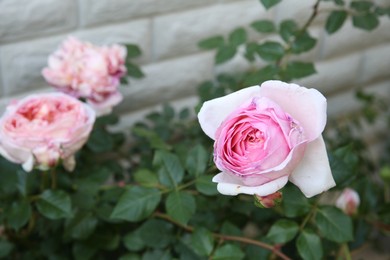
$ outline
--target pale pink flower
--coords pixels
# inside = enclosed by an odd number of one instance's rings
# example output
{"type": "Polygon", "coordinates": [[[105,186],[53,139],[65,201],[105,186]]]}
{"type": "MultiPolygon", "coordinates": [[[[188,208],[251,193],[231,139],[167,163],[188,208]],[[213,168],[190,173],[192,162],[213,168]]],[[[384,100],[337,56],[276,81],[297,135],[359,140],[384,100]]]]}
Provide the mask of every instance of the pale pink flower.
{"type": "Polygon", "coordinates": [[[350,216],[356,214],[359,206],[360,204],[360,198],[358,193],[354,190],[350,188],[345,188],[341,194],[338,198],[336,202],[336,207],[340,208],[343,212],[350,216]]]}
{"type": "Polygon", "coordinates": [[[324,142],[321,135],[326,123],[326,99],[321,93],[314,89],[309,89],[293,84],[289,84],[279,81],[268,81],[259,86],[249,87],[225,96],[208,101],[204,103],[198,115],[199,122],[204,132],[211,138],[215,140],[214,147],[214,160],[217,167],[221,172],[214,177],[213,181],[218,183],[217,187],[219,192],[226,195],[236,195],[240,193],[253,194],[264,196],[274,193],[283,187],[289,180],[299,187],[308,198],[336,186],[331,173],[324,142]]]}
{"type": "Polygon", "coordinates": [[[88,42],[82,42],[73,37],[69,37],[62,45],[59,49],[49,56],[48,61],[48,66],[41,71],[47,82],[55,87],[59,90],[78,98],[85,98],[88,103],[95,109],[98,115],[103,115],[111,112],[113,107],[122,101],[122,95],[118,89],[120,82],[120,78],[126,74],[125,60],[127,55],[126,48],[120,45],[105,46],[101,47],[93,45],[88,42]]]}
{"type": "Polygon", "coordinates": [[[12,102],[7,108],[0,120],[0,154],[9,160],[15,163],[21,164],[26,171],[31,171],[33,167],[45,170],[54,166],[61,161],[67,170],[72,171],[75,166],[74,154],[82,147],[87,140],[92,129],[95,119],[95,113],[89,106],[70,96],[60,93],[50,93],[44,94],[30,95],[18,101],[12,102]]]}

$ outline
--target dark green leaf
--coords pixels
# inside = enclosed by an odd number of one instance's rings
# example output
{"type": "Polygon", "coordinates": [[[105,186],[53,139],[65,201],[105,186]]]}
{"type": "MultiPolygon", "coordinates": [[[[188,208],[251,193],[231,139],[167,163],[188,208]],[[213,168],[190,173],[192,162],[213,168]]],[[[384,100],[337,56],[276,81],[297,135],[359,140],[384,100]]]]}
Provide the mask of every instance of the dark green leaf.
{"type": "Polygon", "coordinates": [[[260,0],[263,5],[266,9],[269,9],[280,2],[282,1],[280,0],[260,0]]]}
{"type": "Polygon", "coordinates": [[[31,206],[27,200],[22,200],[20,201],[14,201],[9,209],[7,213],[7,221],[9,226],[17,231],[27,223],[31,216],[31,206]]]}
{"type": "Polygon", "coordinates": [[[274,223],[267,234],[267,238],[271,241],[275,243],[284,243],[288,242],[293,239],[296,235],[299,229],[299,227],[297,223],[293,221],[289,220],[281,219],[274,223]]]}
{"type": "Polygon", "coordinates": [[[88,260],[92,258],[96,252],[97,250],[98,249],[93,247],[83,244],[85,243],[74,243],[73,247],[72,248],[72,252],[75,260],[88,260]]]}
{"type": "Polygon", "coordinates": [[[198,43],[198,46],[203,49],[210,49],[219,48],[223,46],[224,44],[224,40],[222,36],[214,36],[203,40],[198,43]]]}
{"type": "Polygon", "coordinates": [[[325,27],[327,32],[330,34],[331,34],[335,32],[341,28],[347,17],[347,12],[342,10],[340,11],[332,11],[328,18],[327,19],[325,27]]]}
{"type": "Polygon", "coordinates": [[[149,251],[143,254],[142,260],[170,260],[174,259],[170,254],[169,250],[161,251],[163,250],[156,250],[152,251],[149,251]]]}
{"type": "Polygon", "coordinates": [[[176,191],[169,194],[166,200],[166,204],[165,204],[168,215],[172,217],[175,220],[184,225],[186,225],[189,220],[195,212],[196,208],[195,200],[193,196],[191,194],[184,192],[180,191],[176,191]]]}
{"type": "Polygon", "coordinates": [[[366,1],[353,1],[350,3],[350,7],[355,10],[361,12],[369,12],[370,10],[374,5],[372,2],[366,1]]]}
{"type": "Polygon", "coordinates": [[[283,57],[284,53],[284,47],[280,44],[281,43],[268,41],[262,44],[257,47],[257,52],[261,58],[267,61],[275,61],[283,57]]]}
{"type": "Polygon", "coordinates": [[[275,32],[276,29],[274,24],[272,21],[268,20],[259,20],[252,23],[251,26],[253,28],[257,31],[261,33],[268,33],[275,32]]]}
{"type": "Polygon", "coordinates": [[[292,38],[293,37],[295,37],[295,34],[298,28],[297,24],[292,20],[284,20],[280,25],[279,33],[282,38],[285,42],[289,42],[292,38]]]}
{"type": "Polygon", "coordinates": [[[285,72],[286,76],[288,76],[290,78],[297,79],[306,77],[316,73],[316,71],[313,63],[300,62],[296,61],[292,61],[288,63],[285,72]]]}
{"type": "Polygon", "coordinates": [[[11,252],[13,250],[14,246],[13,244],[5,240],[1,239],[0,240],[0,258],[2,258],[8,256],[11,252]]]}
{"type": "Polygon", "coordinates": [[[141,260],[141,256],[138,255],[133,253],[130,253],[123,255],[118,259],[121,260],[141,260]]]}
{"type": "Polygon", "coordinates": [[[269,65],[265,67],[253,72],[251,72],[246,75],[245,74],[244,85],[247,86],[259,85],[263,82],[268,80],[275,79],[275,76],[278,72],[278,67],[274,65],[269,65]]]}
{"type": "Polygon", "coordinates": [[[220,247],[216,250],[212,259],[215,260],[238,260],[243,259],[245,255],[244,254],[241,250],[239,246],[231,244],[226,244],[220,247]]]}
{"type": "Polygon", "coordinates": [[[141,239],[139,229],[138,230],[128,233],[123,237],[123,241],[126,248],[130,251],[137,251],[142,250],[145,246],[145,244],[143,240],[141,239]]]}
{"type": "Polygon", "coordinates": [[[197,228],[193,233],[191,237],[191,246],[192,248],[198,255],[203,256],[209,256],[213,249],[214,240],[212,235],[211,232],[204,228],[197,228]]]}
{"type": "Polygon", "coordinates": [[[69,195],[63,191],[59,190],[46,190],[41,194],[39,199],[36,204],[39,212],[46,217],[50,219],[55,219],[66,218],[71,216],[71,201],[69,195]]]}
{"type": "Polygon", "coordinates": [[[127,75],[134,78],[143,78],[145,76],[143,72],[142,71],[139,66],[135,65],[134,63],[128,62],[126,64],[127,71],[127,75]]]}
{"type": "Polygon", "coordinates": [[[196,181],[195,185],[197,190],[201,193],[205,195],[209,195],[210,196],[218,194],[217,188],[217,184],[212,182],[212,180],[213,176],[209,175],[204,175],[197,178],[196,181]]]}
{"type": "Polygon", "coordinates": [[[96,153],[99,153],[111,151],[114,145],[114,142],[110,134],[103,128],[95,128],[90,135],[90,136],[87,143],[87,147],[96,153]]]}
{"type": "Polygon", "coordinates": [[[157,189],[140,187],[136,186],[132,186],[121,196],[118,203],[111,214],[110,218],[115,219],[123,219],[129,221],[138,221],[143,219],[149,216],[154,210],[157,206],[160,201],[161,197],[161,193],[157,189]]]}
{"type": "Polygon", "coordinates": [[[170,149],[169,145],[165,143],[155,131],[149,130],[145,128],[139,127],[133,127],[132,130],[133,133],[138,136],[141,137],[145,138],[150,144],[152,148],[159,149],[168,150],[170,149]]]}
{"type": "Polygon", "coordinates": [[[141,50],[137,45],[133,44],[126,44],[125,47],[126,45],[127,53],[127,58],[134,58],[140,56],[142,52],[141,51],[141,50]]]}
{"type": "Polygon", "coordinates": [[[316,44],[317,40],[313,38],[307,33],[303,33],[296,37],[291,46],[292,53],[299,54],[303,52],[306,52],[312,49],[316,44]]]}
{"type": "Polygon", "coordinates": [[[28,173],[24,172],[26,171],[19,170],[16,172],[17,176],[17,180],[18,180],[16,185],[18,190],[22,196],[26,196],[27,192],[27,183],[28,173]]]}
{"type": "Polygon", "coordinates": [[[97,224],[98,224],[98,220],[90,213],[83,212],[78,214],[73,218],[66,223],[66,231],[72,238],[77,239],[85,239],[89,237],[93,232],[94,231],[97,224]]]}
{"type": "Polygon", "coordinates": [[[162,150],[158,150],[155,154],[153,162],[155,166],[159,167],[158,176],[161,184],[165,185],[165,186],[173,188],[177,186],[177,184],[181,182],[183,178],[184,174],[184,170],[179,159],[177,155],[162,150]]]}
{"type": "Polygon", "coordinates": [[[216,54],[215,61],[216,64],[220,64],[225,62],[231,59],[235,56],[236,52],[236,47],[232,45],[224,45],[218,49],[216,54]]]}
{"type": "Polygon", "coordinates": [[[143,240],[144,244],[150,247],[155,248],[163,248],[167,246],[170,242],[171,241],[172,225],[169,223],[161,220],[155,219],[151,219],[147,221],[139,228],[139,230],[138,231],[141,239],[143,240]]]}
{"type": "Polygon", "coordinates": [[[208,163],[209,158],[209,154],[203,146],[199,144],[198,144],[189,150],[187,157],[186,164],[186,168],[189,173],[194,176],[198,176],[204,174],[205,171],[208,163]]]}
{"type": "Polygon", "coordinates": [[[147,169],[138,169],[134,174],[134,180],[142,186],[147,187],[156,187],[156,186],[158,183],[158,179],[157,175],[153,172],[147,169]]]}
{"type": "Polygon", "coordinates": [[[371,13],[367,13],[367,14],[353,16],[352,19],[353,25],[358,28],[370,31],[376,28],[379,24],[379,20],[377,16],[375,14],[371,13]]]}
{"type": "Polygon", "coordinates": [[[335,242],[341,243],[353,240],[353,230],[351,218],[347,216],[339,209],[332,207],[328,206],[320,209],[318,211],[315,218],[315,223],[323,236],[328,239],[335,242]]]}
{"type": "Polygon", "coordinates": [[[305,260],[318,260],[322,259],[323,253],[321,242],[320,238],[313,232],[311,231],[305,230],[301,232],[301,233],[298,237],[297,241],[296,242],[296,246],[298,250],[299,255],[305,260]]]}
{"type": "Polygon", "coordinates": [[[241,28],[238,28],[234,30],[229,34],[229,44],[236,47],[246,42],[247,38],[247,35],[245,29],[241,28]]]}
{"type": "Polygon", "coordinates": [[[220,228],[220,233],[222,234],[236,236],[242,236],[242,232],[239,228],[228,221],[225,221],[222,225],[221,230],[220,228]]]}
{"type": "Polygon", "coordinates": [[[292,186],[285,187],[283,190],[283,196],[282,205],[284,212],[285,215],[290,218],[295,217],[301,216],[307,214],[310,210],[310,204],[309,204],[307,199],[302,193],[299,189],[294,186],[290,185],[292,186]]]}

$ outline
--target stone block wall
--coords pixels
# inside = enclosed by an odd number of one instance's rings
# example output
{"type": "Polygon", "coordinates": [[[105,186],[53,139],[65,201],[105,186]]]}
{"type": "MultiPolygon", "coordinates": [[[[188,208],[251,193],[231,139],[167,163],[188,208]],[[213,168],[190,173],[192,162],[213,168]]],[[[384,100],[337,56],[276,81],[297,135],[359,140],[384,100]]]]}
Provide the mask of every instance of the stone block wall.
{"type": "MultiPolygon", "coordinates": [[[[238,26],[248,26],[252,21],[260,19],[270,19],[277,23],[286,18],[292,18],[302,23],[307,19],[315,0],[286,0],[267,12],[257,0],[98,0],[63,0],[0,0],[0,111],[4,110],[5,105],[12,99],[33,92],[52,90],[45,82],[40,72],[47,62],[47,58],[69,34],[96,44],[125,43],[135,43],[141,47],[143,54],[137,61],[143,68],[147,78],[139,80],[131,80],[130,86],[121,89],[127,99],[115,110],[126,118],[125,122],[131,122],[145,111],[166,101],[174,101],[178,104],[185,105],[195,103],[194,95],[196,86],[203,81],[211,78],[214,73],[222,71],[236,72],[245,69],[246,63],[239,57],[226,64],[217,67],[213,65],[213,51],[201,51],[197,46],[197,41],[216,34],[226,34],[238,26]]],[[[326,16],[322,12],[309,30],[319,39],[315,49],[304,55],[301,59],[316,60],[317,74],[297,82],[303,85],[320,89],[329,99],[329,115],[334,116],[354,110],[357,106],[353,90],[360,87],[377,92],[390,99],[390,18],[382,17],[378,28],[370,33],[352,27],[351,21],[347,21],[339,32],[329,36],[323,29],[326,16]]],[[[385,1],[378,1],[384,4],[390,4],[385,1]]],[[[322,2],[325,9],[328,3],[322,2]]]]}

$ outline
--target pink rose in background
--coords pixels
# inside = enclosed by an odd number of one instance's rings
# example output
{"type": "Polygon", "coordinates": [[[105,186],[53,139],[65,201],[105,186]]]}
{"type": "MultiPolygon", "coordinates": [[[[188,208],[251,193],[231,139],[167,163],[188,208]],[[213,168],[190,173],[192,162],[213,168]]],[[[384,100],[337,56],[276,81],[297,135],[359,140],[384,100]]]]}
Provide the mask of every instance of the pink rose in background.
{"type": "Polygon", "coordinates": [[[48,94],[30,95],[18,101],[14,101],[7,107],[5,112],[0,121],[0,154],[9,160],[15,163],[21,164],[26,171],[31,171],[34,166],[43,170],[45,170],[57,164],[61,160],[65,168],[70,171],[74,170],[75,164],[74,153],[80,149],[87,140],[92,129],[95,119],[95,112],[87,105],[68,95],[60,93],[50,93],[48,94]]]}
{"type": "Polygon", "coordinates": [[[249,87],[220,98],[213,99],[204,103],[198,115],[199,122],[204,132],[215,141],[214,146],[214,160],[217,167],[221,172],[212,179],[218,183],[217,189],[221,194],[230,195],[236,195],[240,193],[262,196],[267,196],[281,189],[289,180],[299,187],[306,197],[311,197],[335,186],[331,172],[324,142],[321,135],[326,123],[326,99],[321,93],[314,89],[309,89],[293,84],[289,84],[279,81],[268,81],[259,86],[249,87]]]}
{"type": "Polygon", "coordinates": [[[120,45],[104,46],[103,47],[95,46],[88,42],[82,42],[75,38],[71,37],[64,41],[61,47],[48,57],[48,67],[44,68],[42,73],[47,82],[61,91],[78,98],[85,98],[88,103],[95,109],[98,115],[106,114],[111,112],[113,107],[122,101],[123,98],[118,89],[120,82],[120,78],[126,74],[125,60],[127,53],[126,48],[120,45]]]}
{"type": "Polygon", "coordinates": [[[360,198],[358,193],[354,190],[350,188],[345,188],[341,194],[338,198],[336,202],[336,206],[341,209],[344,213],[351,216],[357,213],[358,208],[360,204],[360,198]]]}

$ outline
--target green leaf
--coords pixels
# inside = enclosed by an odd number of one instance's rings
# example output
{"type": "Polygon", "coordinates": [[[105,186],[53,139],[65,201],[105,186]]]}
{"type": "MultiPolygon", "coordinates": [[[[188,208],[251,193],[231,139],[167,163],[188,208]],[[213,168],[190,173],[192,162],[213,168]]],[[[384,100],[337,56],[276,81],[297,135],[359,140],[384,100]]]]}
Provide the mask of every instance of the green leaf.
{"type": "Polygon", "coordinates": [[[342,10],[340,11],[332,11],[328,18],[327,19],[325,27],[326,31],[330,34],[332,34],[341,28],[345,21],[347,17],[347,12],[342,10]]]}
{"type": "Polygon", "coordinates": [[[299,229],[299,227],[297,223],[293,221],[289,220],[281,219],[274,223],[268,232],[266,237],[270,240],[275,243],[284,243],[288,242],[293,239],[296,235],[299,229]]]}
{"type": "Polygon", "coordinates": [[[165,186],[173,188],[177,186],[177,184],[181,182],[183,178],[184,174],[184,170],[179,159],[177,155],[162,150],[158,150],[155,154],[153,162],[155,166],[159,167],[158,176],[161,184],[165,185],[165,186]]]}
{"type": "Polygon", "coordinates": [[[72,252],[75,260],[87,260],[92,258],[96,252],[97,250],[98,249],[83,243],[74,243],[72,248],[72,252]]]}
{"type": "Polygon", "coordinates": [[[191,217],[195,213],[196,207],[195,201],[194,197],[190,194],[185,192],[180,191],[176,191],[169,194],[166,200],[165,206],[168,214],[171,217],[175,220],[184,225],[186,225],[191,217]]]}
{"type": "Polygon", "coordinates": [[[141,256],[138,255],[133,253],[127,253],[127,254],[120,256],[119,260],[141,260],[141,256]]]}
{"type": "Polygon", "coordinates": [[[257,52],[261,58],[267,61],[275,61],[283,57],[284,53],[284,48],[281,44],[277,42],[268,41],[262,44],[257,47],[257,52]]]}
{"type": "Polygon", "coordinates": [[[276,30],[275,26],[273,22],[269,20],[259,20],[254,22],[249,25],[257,31],[261,33],[268,33],[275,32],[276,30]]]}
{"type": "Polygon", "coordinates": [[[167,246],[170,242],[172,238],[172,225],[169,223],[161,220],[155,219],[150,219],[143,224],[138,230],[140,237],[143,241],[145,245],[154,248],[163,248],[167,246]]]}
{"type": "Polygon", "coordinates": [[[236,47],[240,45],[245,43],[247,39],[247,34],[244,28],[238,28],[234,30],[229,34],[229,44],[236,47]]]}
{"type": "Polygon", "coordinates": [[[18,190],[22,196],[26,196],[27,192],[27,183],[28,173],[24,172],[26,171],[19,170],[16,172],[17,176],[17,180],[16,186],[18,190]]]}
{"type": "Polygon", "coordinates": [[[142,71],[139,66],[135,65],[135,64],[130,62],[126,62],[127,74],[129,76],[135,78],[143,78],[145,76],[143,72],[142,71]]]}
{"type": "Polygon", "coordinates": [[[133,44],[126,44],[125,46],[127,50],[127,58],[134,58],[140,56],[142,54],[141,50],[137,45],[133,44]]]}
{"type": "Polygon", "coordinates": [[[213,49],[222,47],[224,44],[224,38],[221,36],[214,36],[203,40],[198,43],[198,46],[203,49],[213,49]]]}
{"type": "Polygon", "coordinates": [[[379,20],[377,16],[375,14],[371,13],[367,13],[367,14],[353,16],[352,19],[353,25],[358,28],[370,31],[376,28],[379,24],[379,20]]]}
{"type": "Polygon", "coordinates": [[[263,82],[267,80],[275,79],[275,76],[278,72],[278,67],[272,64],[264,67],[259,70],[252,72],[251,72],[246,75],[245,74],[244,85],[247,86],[259,85],[263,82]]]}
{"type": "Polygon", "coordinates": [[[212,182],[212,180],[213,176],[209,175],[204,175],[197,178],[195,184],[197,191],[205,195],[209,195],[210,196],[218,194],[217,188],[217,184],[212,182]]]}
{"type": "Polygon", "coordinates": [[[288,42],[293,38],[291,37],[295,37],[295,34],[298,29],[298,27],[295,21],[291,20],[285,20],[280,24],[279,33],[282,38],[285,42],[288,42]]]}
{"type": "Polygon", "coordinates": [[[90,136],[86,145],[90,149],[94,152],[97,153],[101,153],[111,151],[114,145],[114,142],[110,134],[103,128],[95,128],[90,135],[90,136]]]}
{"type": "Polygon", "coordinates": [[[17,231],[27,223],[31,216],[31,206],[27,200],[23,200],[19,201],[14,201],[9,209],[7,213],[7,220],[9,227],[10,227],[17,231]]]}
{"type": "Polygon", "coordinates": [[[297,79],[306,77],[316,73],[316,71],[313,63],[300,62],[296,61],[292,61],[288,63],[285,72],[286,76],[288,76],[290,78],[297,79]]]}
{"type": "Polygon", "coordinates": [[[231,59],[235,56],[236,52],[236,46],[230,45],[225,45],[221,47],[217,50],[217,51],[215,59],[215,64],[220,64],[225,62],[231,59]]]}
{"type": "Polygon", "coordinates": [[[209,154],[203,146],[199,144],[198,144],[189,150],[187,157],[186,164],[186,168],[189,173],[194,176],[198,176],[204,174],[205,171],[208,163],[209,158],[209,154]]]}
{"type": "Polygon", "coordinates": [[[299,189],[294,186],[290,185],[292,186],[285,187],[283,190],[283,196],[282,205],[284,212],[285,215],[290,218],[295,217],[302,216],[306,214],[310,211],[310,205],[307,199],[302,193],[299,189]]]}
{"type": "Polygon", "coordinates": [[[192,248],[198,255],[203,256],[209,256],[213,249],[214,241],[213,237],[211,232],[206,229],[202,227],[200,227],[194,231],[191,237],[191,246],[192,248]]]}
{"type": "Polygon", "coordinates": [[[308,33],[304,32],[306,33],[301,34],[297,37],[295,39],[291,46],[291,49],[294,54],[299,54],[303,52],[306,52],[310,50],[315,47],[317,41],[316,39],[311,37],[308,33]]]}
{"type": "Polygon", "coordinates": [[[152,148],[159,149],[168,150],[170,149],[169,145],[165,143],[155,131],[152,131],[142,127],[133,127],[132,130],[133,133],[138,136],[144,138],[148,141],[152,148]]]}
{"type": "Polygon", "coordinates": [[[82,212],[78,214],[73,218],[66,223],[66,231],[67,235],[69,234],[72,238],[77,239],[85,239],[89,237],[94,231],[98,223],[98,220],[89,212],[82,212]]]}
{"type": "Polygon", "coordinates": [[[220,247],[216,250],[212,259],[215,260],[238,260],[243,259],[245,255],[244,254],[241,250],[239,246],[232,244],[226,244],[220,247]]]}
{"type": "Polygon", "coordinates": [[[11,252],[13,250],[14,246],[13,244],[5,240],[1,239],[0,240],[0,258],[2,258],[8,256],[11,252]]]}
{"type": "Polygon", "coordinates": [[[370,10],[374,5],[372,2],[366,1],[353,1],[350,3],[350,7],[355,10],[359,12],[369,12],[370,10]]]}
{"type": "Polygon", "coordinates": [[[156,187],[158,184],[158,179],[157,175],[153,172],[147,169],[138,169],[134,174],[134,180],[142,186],[147,187],[156,187]]]}
{"type": "Polygon", "coordinates": [[[296,242],[296,246],[298,250],[299,255],[305,260],[318,260],[322,259],[323,253],[321,242],[320,238],[313,232],[308,230],[303,230],[299,236],[296,242]]]}
{"type": "Polygon", "coordinates": [[[326,206],[319,209],[316,215],[315,219],[315,223],[323,236],[328,239],[335,242],[341,243],[353,240],[353,230],[351,218],[347,216],[340,210],[334,207],[326,206]]]}
{"type": "Polygon", "coordinates": [[[157,189],[134,186],[132,186],[119,198],[119,202],[115,207],[110,217],[112,219],[121,219],[133,222],[141,220],[149,216],[155,209],[160,201],[161,197],[161,193],[157,189]]]}
{"type": "Polygon", "coordinates": [[[138,230],[131,232],[127,233],[123,238],[124,246],[130,251],[138,251],[142,250],[145,246],[145,244],[143,240],[141,239],[139,229],[138,230]]]}
{"type": "Polygon", "coordinates": [[[164,251],[160,250],[148,251],[147,252],[143,254],[142,260],[172,260],[174,259],[171,255],[168,249],[164,251]]]}
{"type": "Polygon", "coordinates": [[[71,216],[71,201],[69,195],[63,191],[59,190],[45,190],[40,196],[39,200],[38,200],[36,205],[39,212],[46,217],[50,219],[55,219],[66,218],[71,216]]]}
{"type": "Polygon", "coordinates": [[[269,9],[280,2],[282,1],[280,0],[260,0],[263,5],[266,9],[269,9]]]}

